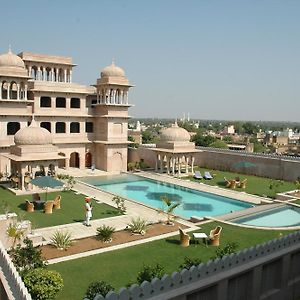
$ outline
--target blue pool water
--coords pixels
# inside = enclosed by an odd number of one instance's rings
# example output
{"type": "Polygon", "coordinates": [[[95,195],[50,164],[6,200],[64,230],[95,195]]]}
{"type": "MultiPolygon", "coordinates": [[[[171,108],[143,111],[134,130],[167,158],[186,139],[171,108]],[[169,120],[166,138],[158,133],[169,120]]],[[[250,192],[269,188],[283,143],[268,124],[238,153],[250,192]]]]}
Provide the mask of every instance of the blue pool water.
{"type": "Polygon", "coordinates": [[[288,205],[286,206],[269,210],[255,214],[244,217],[231,220],[231,222],[239,224],[243,224],[252,226],[267,227],[283,227],[300,226],[300,208],[295,207],[288,205]]]}
{"type": "Polygon", "coordinates": [[[180,205],[174,210],[174,214],[185,218],[189,218],[193,216],[203,217],[206,216],[214,216],[221,215],[251,207],[254,206],[247,203],[216,195],[177,186],[177,185],[170,184],[148,179],[138,176],[123,174],[117,176],[102,178],[104,177],[89,177],[81,178],[80,180],[96,187],[100,189],[147,205],[159,209],[163,208],[162,196],[166,196],[174,202],[180,202],[180,205]]]}

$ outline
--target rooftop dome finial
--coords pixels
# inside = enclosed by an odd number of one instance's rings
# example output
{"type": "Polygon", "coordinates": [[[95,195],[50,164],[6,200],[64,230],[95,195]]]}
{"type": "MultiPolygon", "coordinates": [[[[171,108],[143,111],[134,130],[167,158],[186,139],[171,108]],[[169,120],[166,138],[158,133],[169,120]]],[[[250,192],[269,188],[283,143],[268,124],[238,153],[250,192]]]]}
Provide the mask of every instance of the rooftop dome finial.
{"type": "Polygon", "coordinates": [[[38,127],[35,120],[34,115],[32,115],[32,119],[29,127],[38,127]]]}

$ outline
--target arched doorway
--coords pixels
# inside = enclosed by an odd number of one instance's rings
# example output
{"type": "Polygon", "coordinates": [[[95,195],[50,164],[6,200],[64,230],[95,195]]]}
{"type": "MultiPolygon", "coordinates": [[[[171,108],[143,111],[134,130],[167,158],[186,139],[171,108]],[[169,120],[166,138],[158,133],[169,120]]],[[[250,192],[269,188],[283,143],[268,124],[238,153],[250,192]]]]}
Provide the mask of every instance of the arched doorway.
{"type": "Polygon", "coordinates": [[[70,155],[70,167],[79,168],[79,153],[75,152],[72,152],[70,155]]]}
{"type": "Polygon", "coordinates": [[[85,167],[87,168],[91,168],[92,164],[92,154],[89,152],[88,151],[85,155],[85,167]]]}
{"type": "Polygon", "coordinates": [[[118,152],[114,153],[112,158],[111,165],[111,170],[114,171],[118,171],[122,170],[122,154],[118,152]]]}

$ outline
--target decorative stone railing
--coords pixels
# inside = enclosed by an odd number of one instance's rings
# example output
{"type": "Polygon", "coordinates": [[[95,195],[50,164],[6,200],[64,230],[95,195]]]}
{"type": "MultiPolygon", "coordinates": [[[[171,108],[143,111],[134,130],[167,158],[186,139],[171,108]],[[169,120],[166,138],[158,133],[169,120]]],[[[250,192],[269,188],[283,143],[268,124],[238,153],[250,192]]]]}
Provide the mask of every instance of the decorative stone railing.
{"type": "Polygon", "coordinates": [[[165,275],[160,279],[156,278],[149,282],[144,282],[140,285],[134,284],[129,289],[123,288],[117,293],[112,291],[104,297],[97,295],[94,300],[140,300],[144,299],[159,300],[177,299],[175,300],[196,299],[217,300],[248,299],[254,300],[261,299],[299,299],[300,295],[300,232],[296,232],[286,236],[249,248],[228,256],[195,266],[188,270],[184,269],[180,272],[175,272],[171,275],[165,275]]]}
{"type": "Polygon", "coordinates": [[[20,276],[10,258],[4,247],[0,241],[0,264],[1,280],[2,286],[6,295],[6,299],[13,300],[13,299],[22,300],[30,300],[32,299],[20,276]]]}

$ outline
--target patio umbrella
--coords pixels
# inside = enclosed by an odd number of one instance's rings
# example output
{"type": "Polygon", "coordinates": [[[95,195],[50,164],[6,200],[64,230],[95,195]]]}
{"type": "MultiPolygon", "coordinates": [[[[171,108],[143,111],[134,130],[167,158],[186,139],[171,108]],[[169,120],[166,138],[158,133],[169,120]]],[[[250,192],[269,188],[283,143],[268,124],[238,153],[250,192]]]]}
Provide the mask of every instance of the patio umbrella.
{"type": "Polygon", "coordinates": [[[48,188],[54,188],[61,187],[65,184],[64,183],[50,176],[41,176],[34,178],[31,182],[32,184],[42,188],[46,188],[46,192],[45,201],[47,201],[47,196],[48,188]]]}

